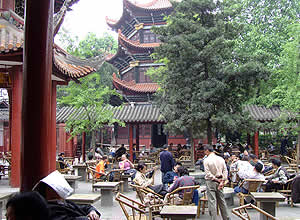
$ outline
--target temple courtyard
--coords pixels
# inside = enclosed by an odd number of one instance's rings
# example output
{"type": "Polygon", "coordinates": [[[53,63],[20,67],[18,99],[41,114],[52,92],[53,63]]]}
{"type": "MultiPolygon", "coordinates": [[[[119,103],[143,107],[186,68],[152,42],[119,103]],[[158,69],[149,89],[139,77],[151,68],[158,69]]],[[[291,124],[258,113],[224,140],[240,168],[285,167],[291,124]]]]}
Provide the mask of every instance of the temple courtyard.
{"type": "MultiPolygon", "coordinates": [[[[121,209],[118,203],[114,199],[113,206],[107,207],[101,207],[101,199],[96,202],[93,205],[100,211],[102,220],[125,220],[126,218],[121,209]]],[[[278,207],[276,209],[276,217],[280,220],[300,220],[300,204],[294,204],[294,207],[292,207],[285,202],[280,202],[278,207]]],[[[78,181],[78,185],[76,189],[76,193],[89,194],[100,194],[100,190],[93,192],[92,189],[92,182],[78,181]]],[[[9,180],[5,177],[0,180],[0,193],[15,192],[19,190],[18,188],[11,188],[9,185],[9,180]]],[[[228,207],[228,211],[232,220],[241,219],[235,216],[231,212],[232,208],[239,207],[239,201],[237,196],[234,196],[234,205],[228,207]]],[[[129,186],[129,192],[125,192],[124,194],[129,197],[138,201],[140,200],[136,197],[136,192],[129,186]]],[[[161,183],[161,173],[156,171],[155,182],[157,184],[161,183]]],[[[208,213],[207,208],[204,215],[200,215],[200,218],[196,219],[210,220],[208,213]]],[[[250,210],[251,219],[259,219],[258,213],[250,210]]],[[[2,219],[6,219],[5,216],[5,208],[2,212],[2,219]]],[[[221,216],[218,217],[221,220],[221,216]]]]}

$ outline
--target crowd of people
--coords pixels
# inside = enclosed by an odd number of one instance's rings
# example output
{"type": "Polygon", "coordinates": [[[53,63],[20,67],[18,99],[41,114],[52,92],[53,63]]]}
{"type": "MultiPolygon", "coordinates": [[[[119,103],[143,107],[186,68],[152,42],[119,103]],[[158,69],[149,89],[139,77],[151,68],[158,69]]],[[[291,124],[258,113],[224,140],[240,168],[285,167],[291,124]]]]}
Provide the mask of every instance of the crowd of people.
{"type": "MultiPolygon", "coordinates": [[[[220,145],[200,145],[202,151],[205,156],[196,162],[205,173],[206,191],[208,202],[209,214],[213,220],[217,218],[217,208],[218,206],[223,219],[229,219],[226,203],[224,198],[223,189],[226,185],[234,185],[234,193],[242,193],[247,194],[249,190],[249,183],[241,180],[254,179],[261,180],[264,184],[264,191],[269,192],[282,189],[291,176],[281,164],[281,161],[277,159],[270,159],[272,166],[265,166],[263,162],[255,155],[251,153],[251,148],[238,146],[239,154],[237,155],[232,153],[232,147],[228,147],[220,145]],[[265,175],[272,170],[274,172],[270,175],[265,175]]],[[[65,200],[73,191],[62,175],[57,171],[55,171],[38,182],[32,192],[17,194],[8,201],[6,207],[8,220],[28,219],[52,219],[56,220],[69,219],[81,219],[98,220],[102,214],[91,205],[78,205],[65,200]]],[[[163,197],[162,203],[169,204],[171,194],[180,187],[187,187],[201,185],[189,173],[188,169],[184,167],[182,163],[174,159],[174,148],[171,153],[172,146],[164,145],[159,155],[160,160],[161,184],[155,184],[154,179],[154,173],[157,168],[151,169],[147,169],[146,163],[140,162],[136,166],[128,159],[129,155],[123,145],[111,155],[119,159],[117,168],[125,174],[130,176],[133,183],[139,186],[150,189],[163,197]]],[[[103,154],[96,157],[97,160],[95,177],[106,181],[107,175],[108,156],[103,154]]],[[[180,204],[183,198],[184,192],[180,190],[173,198],[176,204],[180,204]]],[[[65,166],[69,166],[64,160],[64,154],[60,153],[58,160],[65,166]]],[[[195,189],[193,196],[193,203],[198,204],[198,194],[195,189]]],[[[178,156],[183,148],[175,149],[178,156]]],[[[262,190],[262,187],[256,190],[262,190]]],[[[253,201],[244,201],[247,202],[255,202],[253,201]]],[[[90,159],[94,159],[88,155],[90,159]]]]}

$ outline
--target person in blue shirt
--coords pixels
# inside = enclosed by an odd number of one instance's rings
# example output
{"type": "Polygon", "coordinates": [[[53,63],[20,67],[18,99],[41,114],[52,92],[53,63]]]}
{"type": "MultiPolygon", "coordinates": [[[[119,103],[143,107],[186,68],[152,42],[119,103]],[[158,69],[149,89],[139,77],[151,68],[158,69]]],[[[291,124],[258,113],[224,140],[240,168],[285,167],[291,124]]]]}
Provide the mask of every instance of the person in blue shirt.
{"type": "Polygon", "coordinates": [[[165,174],[162,181],[164,185],[165,184],[172,184],[174,181],[174,177],[177,176],[178,176],[178,168],[182,166],[183,165],[179,162],[178,161],[174,167],[173,171],[170,171],[165,174]]]}
{"type": "Polygon", "coordinates": [[[168,150],[168,145],[165,144],[163,147],[163,151],[160,154],[161,169],[162,175],[162,182],[164,178],[164,177],[167,172],[172,171],[173,168],[175,163],[173,157],[173,156],[168,150]]]}

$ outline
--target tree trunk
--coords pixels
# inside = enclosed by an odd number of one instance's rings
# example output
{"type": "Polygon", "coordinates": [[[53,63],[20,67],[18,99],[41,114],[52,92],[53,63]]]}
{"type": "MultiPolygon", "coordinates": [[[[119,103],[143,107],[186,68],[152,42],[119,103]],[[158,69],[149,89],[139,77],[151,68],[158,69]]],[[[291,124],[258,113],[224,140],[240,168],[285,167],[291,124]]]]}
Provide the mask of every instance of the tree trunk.
{"type": "Polygon", "coordinates": [[[93,148],[93,154],[94,152],[93,158],[96,159],[95,156],[96,149],[96,145],[95,142],[96,144],[95,135],[95,131],[92,131],[91,134],[91,139],[92,137],[90,144],[90,148],[93,148]]]}
{"type": "Polygon", "coordinates": [[[212,124],[210,120],[210,119],[211,118],[207,119],[207,136],[208,144],[212,144],[212,124]]]}
{"type": "Polygon", "coordinates": [[[195,147],[193,134],[193,130],[191,128],[190,130],[189,134],[190,132],[191,147],[191,157],[192,163],[194,166],[195,162],[195,147]]]}
{"type": "MultiPolygon", "coordinates": [[[[298,166],[299,164],[300,150],[300,131],[298,131],[298,140],[296,141],[298,141],[296,149],[297,157],[297,174],[299,170],[298,166]]],[[[298,120],[298,129],[300,125],[300,120],[298,120]]]]}

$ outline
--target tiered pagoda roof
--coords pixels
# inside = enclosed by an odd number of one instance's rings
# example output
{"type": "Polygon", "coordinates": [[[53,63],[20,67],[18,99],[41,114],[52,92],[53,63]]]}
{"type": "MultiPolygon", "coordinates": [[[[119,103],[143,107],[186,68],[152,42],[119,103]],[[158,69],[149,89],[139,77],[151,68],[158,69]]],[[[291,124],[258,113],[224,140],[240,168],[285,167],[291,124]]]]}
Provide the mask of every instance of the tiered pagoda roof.
{"type": "Polygon", "coordinates": [[[159,87],[160,86],[156,83],[137,83],[134,81],[125,81],[118,78],[114,72],[113,77],[113,83],[116,89],[117,89],[124,92],[126,95],[130,95],[138,93],[143,94],[152,94],[156,92],[159,87]]]}
{"type": "Polygon", "coordinates": [[[123,13],[119,19],[113,19],[106,17],[106,22],[113,30],[118,31],[120,28],[122,32],[126,37],[132,36],[136,31],[136,27],[142,24],[144,26],[161,25],[166,23],[165,16],[170,14],[173,9],[171,4],[169,0],[153,0],[149,2],[145,3],[138,3],[134,0],[123,0],[123,13]]]}

